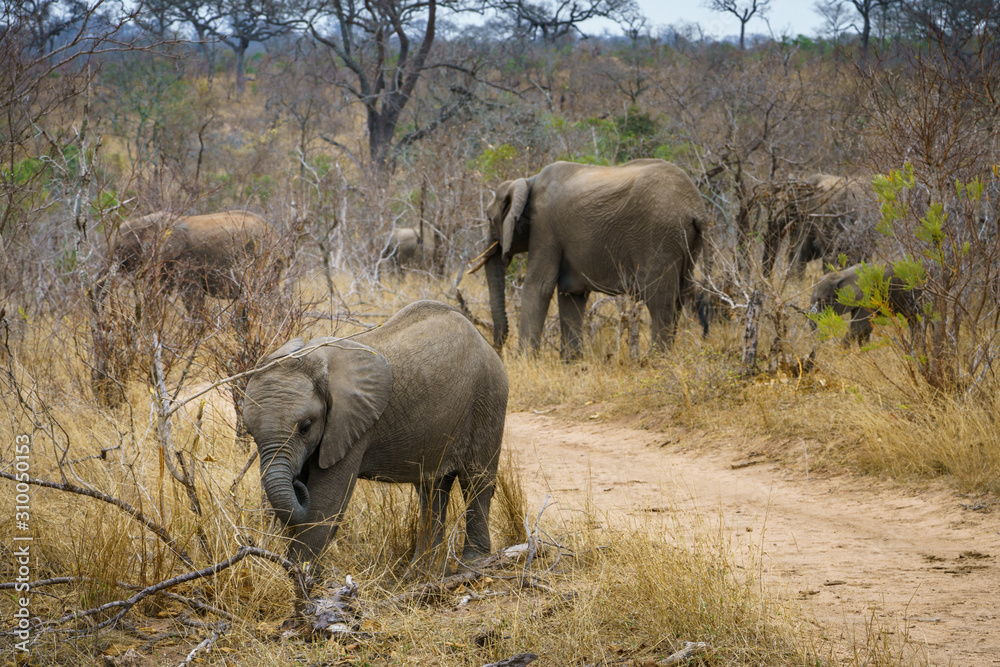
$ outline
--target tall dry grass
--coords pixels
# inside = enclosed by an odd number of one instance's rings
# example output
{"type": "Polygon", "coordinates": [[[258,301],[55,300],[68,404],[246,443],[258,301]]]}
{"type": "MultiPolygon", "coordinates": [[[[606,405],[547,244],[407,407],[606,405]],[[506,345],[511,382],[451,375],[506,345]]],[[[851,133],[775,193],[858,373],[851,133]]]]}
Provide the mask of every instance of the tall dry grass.
{"type": "MultiPolygon", "coordinates": [[[[214,576],[175,587],[170,591],[227,613],[228,630],[205,660],[222,664],[412,664],[479,665],[523,651],[537,652],[552,664],[605,664],[663,658],[692,640],[710,643],[706,664],[832,665],[832,647],[764,588],[755,559],[726,542],[717,528],[632,523],[591,510],[571,520],[543,513],[538,524],[515,465],[505,457],[491,515],[496,548],[522,542],[529,529],[543,538],[531,570],[540,586],[517,585],[521,564],[458,590],[432,605],[379,606],[411,585],[406,574],[416,516],[412,489],[360,481],[335,545],[328,554],[333,584],[349,573],[360,585],[364,635],[344,642],[309,642],[282,635],[280,625],[293,612],[295,590],[283,569],[271,561],[249,558],[214,576]]],[[[84,354],[86,325],[70,316],[32,321],[14,356],[4,360],[3,441],[25,432],[32,436],[31,476],[93,488],[128,503],[177,541],[173,549],[121,509],[96,499],[52,489],[31,487],[32,579],[72,575],[72,583],[45,587],[32,596],[32,613],[44,621],[129,596],[139,587],[224,559],[245,543],[282,554],[287,542],[263,500],[256,464],[240,476],[251,454],[237,439],[231,394],[223,387],[188,405],[172,419],[174,443],[192,474],[202,514],[164,466],[157,444],[152,394],[141,374],[126,386],[126,400],[117,410],[95,408],[84,354]]],[[[703,342],[694,320],[683,320],[675,348],[669,355],[632,358],[613,303],[605,301],[593,314],[584,361],[567,365],[557,359],[555,326],[548,327],[546,347],[535,357],[505,352],[513,410],[550,409],[567,418],[640,419],[649,427],[678,424],[695,429],[742,429],[779,437],[804,431],[812,438],[839,438],[835,418],[817,423],[811,416],[818,407],[839,405],[844,414],[856,414],[857,394],[834,374],[849,370],[838,349],[822,351],[819,376],[800,380],[774,377],[745,382],[731,372],[740,336],[736,325],[721,325],[703,342]]],[[[38,631],[32,655],[37,664],[103,664],[133,648],[149,664],[177,663],[211,631],[192,622],[216,623],[218,615],[192,612],[190,602],[153,595],[130,612],[116,630],[77,635],[38,631]]],[[[417,272],[384,276],[379,285],[339,275],[330,295],[321,276],[298,287],[317,308],[304,336],[361,331],[416,298],[448,299],[452,284],[417,272]]],[[[880,664],[907,664],[896,647],[883,647],[871,637],[859,639],[853,664],[863,664],[878,653],[880,664]]],[[[183,382],[182,399],[216,379],[203,358],[185,378],[176,369],[170,382],[183,382]]],[[[479,319],[488,317],[484,287],[472,279],[461,286],[479,319]]],[[[449,509],[448,539],[462,537],[461,501],[457,491],[449,509]]],[[[13,505],[14,484],[1,480],[0,505],[13,505]]],[[[13,564],[6,550],[0,565],[0,580],[13,580],[13,564]]],[[[63,625],[81,630],[108,617],[110,612],[63,625]]],[[[5,595],[0,606],[7,619],[15,601],[5,595]]],[[[6,536],[15,528],[8,513],[0,522],[6,536]]],[[[13,459],[9,447],[2,452],[5,467],[13,459]]]]}

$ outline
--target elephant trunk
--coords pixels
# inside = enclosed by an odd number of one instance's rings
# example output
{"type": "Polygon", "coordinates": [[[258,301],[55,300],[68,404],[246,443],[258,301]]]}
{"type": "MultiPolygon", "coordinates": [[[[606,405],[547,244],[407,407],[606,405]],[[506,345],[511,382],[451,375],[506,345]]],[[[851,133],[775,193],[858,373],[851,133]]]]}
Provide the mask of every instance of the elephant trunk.
{"type": "Polygon", "coordinates": [[[494,347],[499,350],[504,344],[508,335],[508,323],[505,306],[505,284],[507,264],[502,257],[503,253],[498,250],[486,259],[486,275],[490,298],[490,303],[493,321],[494,347]]]}
{"type": "Polygon", "coordinates": [[[278,445],[261,447],[261,476],[262,484],[268,499],[278,519],[286,525],[298,525],[306,522],[309,509],[309,494],[305,485],[295,478],[298,471],[294,470],[286,455],[279,454],[275,451],[284,443],[278,445]]]}

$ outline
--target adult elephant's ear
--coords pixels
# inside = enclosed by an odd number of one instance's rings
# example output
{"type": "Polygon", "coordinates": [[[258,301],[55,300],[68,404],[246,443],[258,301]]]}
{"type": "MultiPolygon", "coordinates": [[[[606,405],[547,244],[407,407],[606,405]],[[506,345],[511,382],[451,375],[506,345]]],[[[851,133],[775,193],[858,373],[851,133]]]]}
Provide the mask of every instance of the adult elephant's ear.
{"type": "Polygon", "coordinates": [[[328,387],[326,425],[319,451],[319,464],[321,468],[326,468],[340,461],[355,442],[374,425],[385,409],[391,393],[393,378],[390,366],[384,356],[368,346],[346,339],[331,339],[329,344],[320,349],[325,352],[319,356],[325,361],[328,387]]]}
{"type": "Polygon", "coordinates": [[[502,256],[508,260],[513,240],[514,230],[516,222],[523,212],[526,204],[530,188],[526,179],[522,178],[511,182],[507,195],[509,199],[509,208],[502,224],[502,256]]]}

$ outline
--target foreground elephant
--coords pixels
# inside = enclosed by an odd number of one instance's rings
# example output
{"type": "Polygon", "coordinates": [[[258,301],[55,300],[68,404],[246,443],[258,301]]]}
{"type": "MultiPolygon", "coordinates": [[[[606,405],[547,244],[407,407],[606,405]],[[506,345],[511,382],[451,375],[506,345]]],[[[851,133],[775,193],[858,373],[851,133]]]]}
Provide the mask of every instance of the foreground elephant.
{"type": "Polygon", "coordinates": [[[522,348],[538,349],[553,290],[557,288],[563,358],[578,358],[581,353],[583,320],[590,291],[612,294],[630,293],[645,302],[650,312],[652,344],[659,349],[671,345],[680,308],[682,293],[687,290],[708,219],[701,195],[689,177],[677,166],[659,159],[638,159],[614,168],[562,162],[551,163],[534,176],[501,183],[486,211],[490,225],[485,262],[494,327],[494,345],[502,347],[508,334],[505,304],[505,274],[514,254],[529,252],[522,294],[519,334],[522,348]]]}
{"type": "Polygon", "coordinates": [[[247,385],[244,418],[260,452],[262,484],[277,517],[295,530],[291,556],[301,561],[315,559],[335,534],[357,478],[412,484],[418,489],[422,514],[413,563],[420,563],[440,545],[450,489],[457,478],[467,501],[465,562],[490,553],[488,518],[501,446],[508,393],[507,375],[498,355],[465,317],[449,306],[434,301],[420,301],[405,307],[380,327],[349,339],[320,338],[303,345],[301,338],[291,341],[264,361],[278,364],[253,376],[247,385]]]}
{"type": "MultiPolygon", "coordinates": [[[[827,274],[815,285],[811,299],[810,312],[818,314],[830,306],[837,315],[849,314],[850,318],[848,331],[843,340],[843,346],[848,346],[853,342],[863,345],[868,342],[872,329],[871,320],[874,314],[871,310],[860,306],[845,305],[838,300],[838,293],[845,288],[849,289],[854,301],[860,301],[864,295],[860,285],[862,264],[858,264],[839,271],[827,274]]],[[[887,305],[891,312],[903,315],[912,326],[917,320],[920,292],[916,289],[908,289],[904,281],[895,275],[891,267],[885,267],[883,277],[888,282],[887,305]]]]}
{"type": "Polygon", "coordinates": [[[198,307],[206,294],[218,298],[234,298],[238,295],[241,275],[254,256],[271,248],[275,240],[275,234],[269,224],[258,215],[239,210],[177,218],[166,212],[159,212],[124,222],[118,229],[114,247],[114,259],[126,272],[133,273],[150,263],[160,272],[167,289],[178,287],[189,309],[198,307]]]}

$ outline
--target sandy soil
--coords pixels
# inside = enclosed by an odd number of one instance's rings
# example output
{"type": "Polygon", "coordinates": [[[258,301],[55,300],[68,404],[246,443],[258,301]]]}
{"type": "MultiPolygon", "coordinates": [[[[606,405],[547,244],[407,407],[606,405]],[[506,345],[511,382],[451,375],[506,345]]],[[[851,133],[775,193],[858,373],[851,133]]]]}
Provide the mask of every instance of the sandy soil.
{"type": "Polygon", "coordinates": [[[508,415],[506,446],[515,453],[533,507],[538,508],[548,493],[560,511],[577,511],[589,495],[599,510],[620,516],[667,517],[687,526],[708,518],[710,525],[723,525],[737,550],[758,549],[772,592],[798,601],[841,651],[847,651],[854,637],[864,643],[866,624],[874,620],[898,639],[905,636],[929,665],[1000,665],[1000,506],[982,498],[964,498],[946,490],[911,492],[867,479],[812,475],[763,462],[746,466],[745,448],[720,440],[694,454],[683,449],[688,440],[711,435],[637,430],[613,424],[570,422],[547,415],[516,413],[508,415]]]}

